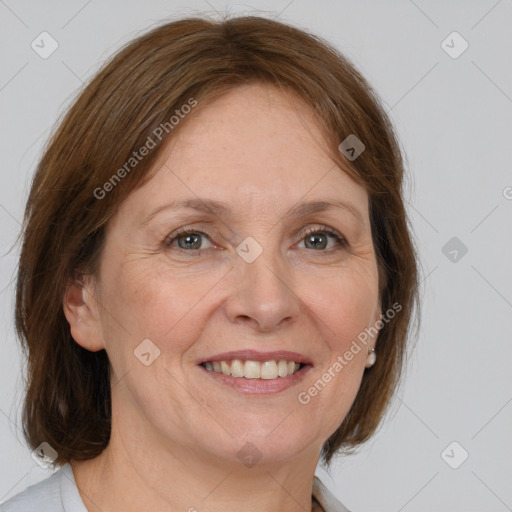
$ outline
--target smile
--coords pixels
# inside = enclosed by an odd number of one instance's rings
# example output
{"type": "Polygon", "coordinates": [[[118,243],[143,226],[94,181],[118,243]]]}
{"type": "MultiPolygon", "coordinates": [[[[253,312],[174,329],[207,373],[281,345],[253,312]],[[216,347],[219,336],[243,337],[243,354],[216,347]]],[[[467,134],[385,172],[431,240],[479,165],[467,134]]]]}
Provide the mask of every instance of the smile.
{"type": "Polygon", "coordinates": [[[279,378],[283,378],[294,374],[299,371],[305,365],[294,361],[278,360],[261,361],[233,359],[235,360],[207,361],[200,365],[208,370],[237,378],[270,380],[279,378]]]}
{"type": "Polygon", "coordinates": [[[285,363],[287,375],[283,376],[279,376],[279,361],[273,360],[261,362],[250,360],[223,360],[214,362],[207,361],[196,366],[211,383],[232,389],[245,395],[255,395],[264,396],[276,394],[299,384],[313,367],[312,365],[283,360],[281,364],[281,371],[283,375],[285,363]],[[243,375],[237,376],[231,375],[234,363],[234,373],[243,369],[243,375]],[[293,366],[292,373],[288,373],[288,365],[293,366]],[[224,368],[228,375],[222,371],[223,362],[224,368]],[[249,377],[245,376],[246,367],[249,377]],[[239,361],[240,364],[234,362],[239,361]]]}

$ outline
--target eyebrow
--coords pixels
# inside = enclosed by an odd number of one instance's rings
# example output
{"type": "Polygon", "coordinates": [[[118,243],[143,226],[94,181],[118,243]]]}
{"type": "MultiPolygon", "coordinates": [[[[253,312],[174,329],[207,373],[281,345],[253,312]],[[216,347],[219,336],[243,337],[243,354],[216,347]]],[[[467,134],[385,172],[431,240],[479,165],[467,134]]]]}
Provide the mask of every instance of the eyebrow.
{"type": "MultiPolygon", "coordinates": [[[[195,198],[191,198],[173,202],[156,208],[147,216],[142,225],[146,224],[159,213],[164,210],[176,210],[182,208],[189,208],[218,217],[229,217],[232,212],[230,205],[225,202],[207,199],[195,198]]],[[[338,200],[315,200],[317,201],[304,202],[294,206],[284,215],[284,218],[296,217],[299,218],[334,208],[340,208],[352,214],[359,222],[363,223],[363,217],[359,209],[349,202],[338,200]]]]}

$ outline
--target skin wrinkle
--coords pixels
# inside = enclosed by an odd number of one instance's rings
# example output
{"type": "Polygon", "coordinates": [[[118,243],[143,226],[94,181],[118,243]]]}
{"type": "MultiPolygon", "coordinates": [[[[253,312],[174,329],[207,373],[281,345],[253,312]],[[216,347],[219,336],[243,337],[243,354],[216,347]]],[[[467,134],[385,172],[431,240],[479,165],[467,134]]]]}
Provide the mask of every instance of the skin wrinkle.
{"type": "Polygon", "coordinates": [[[367,353],[365,348],[305,407],[297,402],[297,394],[313,385],[364,329],[374,324],[380,315],[377,267],[371,235],[367,192],[339,168],[326,173],[333,163],[315,142],[323,137],[313,112],[305,104],[290,105],[291,98],[267,86],[253,85],[236,88],[193,115],[162,157],[168,160],[145,185],[131,193],[110,222],[100,266],[100,287],[91,282],[89,291],[97,290],[98,302],[126,327],[125,331],[89,300],[89,322],[96,327],[97,339],[90,339],[78,324],[71,330],[78,344],[105,347],[113,368],[113,379],[129,372],[112,391],[112,434],[109,446],[96,459],[71,463],[86,506],[88,496],[104,510],[187,510],[202,503],[213,512],[239,505],[247,511],[297,511],[297,502],[310,509],[312,481],[322,444],[335,431],[347,413],[359,389],[367,353]],[[303,352],[315,363],[302,384],[268,397],[247,396],[212,382],[192,362],[205,355],[240,348],[263,350],[285,349],[303,352]],[[155,206],[195,195],[227,201],[236,213],[233,220],[205,222],[204,215],[190,222],[166,212],[147,229],[136,228],[155,206]],[[336,197],[349,200],[366,216],[360,229],[347,213],[320,212],[299,220],[281,220],[285,212],[297,202],[336,197]],[[166,250],[160,245],[168,234],[182,227],[197,227],[223,249],[203,249],[199,257],[179,255],[177,246],[166,250]],[[351,246],[323,256],[303,244],[302,229],[326,224],[347,237],[351,246]],[[147,337],[160,348],[161,356],[146,368],[135,358],[132,351],[147,337]],[[264,251],[251,265],[245,262],[234,250],[247,235],[255,238],[264,251]],[[236,455],[246,442],[255,444],[263,455],[253,468],[243,467],[236,455]]]}

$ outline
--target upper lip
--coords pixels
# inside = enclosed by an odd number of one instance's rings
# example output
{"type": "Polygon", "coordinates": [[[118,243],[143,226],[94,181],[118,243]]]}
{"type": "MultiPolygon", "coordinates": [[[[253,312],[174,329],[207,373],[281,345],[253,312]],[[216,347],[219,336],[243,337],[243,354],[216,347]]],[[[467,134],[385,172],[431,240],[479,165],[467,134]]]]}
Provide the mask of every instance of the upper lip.
{"type": "Polygon", "coordinates": [[[261,361],[261,362],[273,360],[279,361],[280,360],[292,361],[305,364],[311,364],[311,362],[305,355],[295,352],[284,350],[268,352],[262,352],[248,349],[246,350],[230,351],[214,355],[200,360],[197,364],[201,364],[207,362],[221,361],[223,360],[228,361],[237,359],[244,360],[261,361]]]}

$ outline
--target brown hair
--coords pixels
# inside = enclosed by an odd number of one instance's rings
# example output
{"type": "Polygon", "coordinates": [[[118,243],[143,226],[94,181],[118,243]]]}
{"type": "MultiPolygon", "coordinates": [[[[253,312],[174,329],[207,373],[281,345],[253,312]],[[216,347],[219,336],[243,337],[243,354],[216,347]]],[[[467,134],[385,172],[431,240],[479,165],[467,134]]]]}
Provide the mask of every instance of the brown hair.
{"type": "MultiPolygon", "coordinates": [[[[62,305],[66,285],[84,275],[96,273],[105,237],[105,227],[123,200],[147,179],[160,151],[151,151],[129,172],[123,173],[123,180],[98,200],[98,192],[146,141],[175,114],[176,110],[193,98],[201,104],[241,84],[258,82],[297,92],[316,113],[324,130],[332,160],[368,191],[372,234],[379,271],[379,290],[383,313],[398,302],[402,310],[379,331],[377,364],[365,371],[357,397],[343,422],[322,447],[323,461],[329,464],[335,452],[350,452],[372,435],[382,419],[402,373],[413,310],[419,299],[417,259],[402,198],[404,167],[401,151],[389,119],[374,91],[350,61],[323,40],[292,26],[261,17],[250,16],[213,21],[202,18],[181,19],[157,27],[126,45],[107,62],[81,92],[49,140],[35,173],[25,211],[17,281],[15,315],[16,329],[27,358],[27,389],[23,411],[23,432],[32,449],[47,441],[58,453],[56,464],[96,457],[109,443],[111,420],[109,361],[105,351],[91,352],[78,345],[71,336],[62,305]],[[337,147],[349,134],[355,134],[367,147],[358,158],[350,162],[337,147]]],[[[184,126],[182,121],[170,134],[184,126]]]]}

